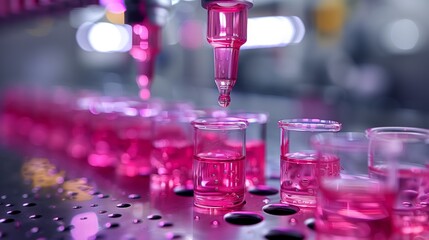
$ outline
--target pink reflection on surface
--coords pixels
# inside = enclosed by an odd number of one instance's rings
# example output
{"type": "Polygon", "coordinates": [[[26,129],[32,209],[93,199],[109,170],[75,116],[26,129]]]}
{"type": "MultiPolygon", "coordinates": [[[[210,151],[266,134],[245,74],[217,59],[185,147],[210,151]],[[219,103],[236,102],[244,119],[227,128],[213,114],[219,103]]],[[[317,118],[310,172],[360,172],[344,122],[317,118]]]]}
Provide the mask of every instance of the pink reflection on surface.
{"type": "Polygon", "coordinates": [[[71,221],[71,225],[75,226],[74,227],[71,231],[72,238],[76,240],[80,240],[93,239],[90,237],[94,237],[97,234],[99,227],[97,214],[93,212],[87,212],[79,214],[78,214],[73,217],[71,221]]]}

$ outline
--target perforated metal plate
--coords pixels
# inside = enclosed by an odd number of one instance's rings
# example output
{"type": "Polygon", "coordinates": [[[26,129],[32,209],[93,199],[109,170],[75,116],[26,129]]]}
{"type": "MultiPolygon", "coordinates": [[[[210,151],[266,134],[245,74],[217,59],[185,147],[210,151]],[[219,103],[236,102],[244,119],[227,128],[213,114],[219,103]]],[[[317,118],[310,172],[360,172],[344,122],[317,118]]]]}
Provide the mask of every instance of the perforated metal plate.
{"type": "Polygon", "coordinates": [[[223,239],[314,239],[313,210],[300,209],[296,207],[279,204],[278,179],[268,181],[269,186],[246,193],[246,204],[240,208],[227,211],[199,209],[193,206],[192,189],[172,189],[168,186],[151,184],[151,177],[121,177],[114,174],[114,169],[95,169],[82,162],[62,157],[51,153],[47,155],[35,149],[25,153],[17,153],[4,147],[0,151],[0,238],[11,239],[194,239],[198,240],[223,239]]]}

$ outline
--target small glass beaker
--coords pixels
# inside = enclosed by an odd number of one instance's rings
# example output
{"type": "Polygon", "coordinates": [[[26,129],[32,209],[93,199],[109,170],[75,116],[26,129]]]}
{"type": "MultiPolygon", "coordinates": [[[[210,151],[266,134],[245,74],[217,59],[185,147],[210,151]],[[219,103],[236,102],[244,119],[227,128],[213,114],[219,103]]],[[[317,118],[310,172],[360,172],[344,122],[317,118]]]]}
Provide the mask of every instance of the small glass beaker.
{"type": "Polygon", "coordinates": [[[318,178],[319,186],[315,216],[316,220],[316,230],[318,234],[317,239],[322,240],[361,239],[376,239],[385,240],[390,239],[392,231],[391,221],[392,193],[387,187],[386,182],[374,179],[370,179],[368,175],[368,141],[364,133],[354,132],[343,132],[335,133],[334,132],[315,134],[311,139],[312,146],[317,151],[318,165],[318,178]],[[325,162],[335,162],[339,161],[340,167],[340,174],[332,174],[331,171],[337,172],[338,169],[325,168],[330,165],[325,162]]]}
{"type": "Polygon", "coordinates": [[[248,123],[246,130],[246,187],[252,187],[265,184],[265,175],[266,153],[266,142],[267,126],[268,114],[263,112],[240,111],[236,110],[229,111],[216,109],[201,110],[209,117],[219,118],[224,117],[232,117],[245,119],[248,123]]]}
{"type": "Polygon", "coordinates": [[[153,171],[151,160],[153,131],[152,127],[153,123],[152,118],[156,116],[161,110],[161,106],[157,102],[147,101],[138,102],[131,101],[124,107],[119,110],[119,115],[117,123],[118,144],[119,156],[119,162],[116,171],[119,175],[130,176],[128,177],[150,175],[153,171]]]}
{"type": "MultiPolygon", "coordinates": [[[[318,185],[316,174],[317,157],[314,151],[310,145],[310,139],[312,135],[317,132],[336,132],[341,130],[341,124],[335,121],[315,119],[286,119],[278,121],[278,124],[281,129],[280,160],[281,202],[304,207],[314,207],[316,203],[316,196],[318,185]]],[[[330,162],[326,162],[325,168],[332,169],[331,173],[334,175],[339,175],[339,164],[338,159],[330,162]]]]}
{"type": "Polygon", "coordinates": [[[152,175],[152,184],[168,184],[172,187],[177,186],[192,186],[192,165],[193,151],[192,128],[191,121],[197,118],[198,115],[193,110],[181,108],[175,108],[162,110],[158,115],[153,118],[153,133],[151,161],[152,165],[155,169],[155,174],[152,175]]]}
{"type": "Polygon", "coordinates": [[[194,129],[194,162],[193,166],[194,178],[194,204],[199,207],[210,208],[230,208],[238,206],[244,203],[245,185],[245,150],[246,128],[249,123],[243,119],[227,117],[225,118],[207,118],[197,119],[192,122],[194,129]],[[227,142],[235,142],[234,147],[227,142]]]}
{"type": "Polygon", "coordinates": [[[417,238],[419,235],[423,239],[429,238],[429,227],[428,223],[429,219],[429,129],[405,127],[380,127],[368,129],[366,132],[370,142],[369,153],[369,176],[376,179],[385,179],[388,183],[390,188],[394,190],[393,217],[394,228],[399,235],[404,235],[408,239],[417,238]]]}

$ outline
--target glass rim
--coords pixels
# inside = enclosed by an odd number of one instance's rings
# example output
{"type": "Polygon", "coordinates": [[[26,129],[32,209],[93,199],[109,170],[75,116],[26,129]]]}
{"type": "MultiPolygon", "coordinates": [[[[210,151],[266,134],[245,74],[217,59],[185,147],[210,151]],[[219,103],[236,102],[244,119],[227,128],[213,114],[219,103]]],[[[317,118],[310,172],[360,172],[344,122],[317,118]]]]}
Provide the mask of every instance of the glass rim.
{"type": "Polygon", "coordinates": [[[402,133],[405,134],[405,133],[414,134],[427,135],[425,136],[429,138],[429,129],[420,128],[414,127],[409,127],[391,126],[388,126],[384,127],[376,127],[367,129],[365,132],[367,138],[370,138],[375,135],[383,133],[388,134],[402,133]]]}
{"type": "Polygon", "coordinates": [[[233,117],[227,117],[217,118],[210,117],[206,118],[199,118],[192,121],[191,123],[195,129],[219,130],[242,130],[246,129],[248,125],[248,121],[245,119],[233,117]]]}
{"type": "Polygon", "coordinates": [[[322,132],[326,131],[331,132],[337,132],[341,130],[341,123],[332,120],[314,119],[307,118],[304,118],[300,119],[285,119],[278,121],[278,124],[279,128],[296,131],[301,131],[322,132]]]}
{"type": "Polygon", "coordinates": [[[311,145],[317,150],[331,150],[333,149],[344,150],[346,149],[354,151],[366,150],[369,146],[369,142],[366,136],[363,132],[322,132],[324,133],[319,133],[312,136],[310,140],[311,145]]]}

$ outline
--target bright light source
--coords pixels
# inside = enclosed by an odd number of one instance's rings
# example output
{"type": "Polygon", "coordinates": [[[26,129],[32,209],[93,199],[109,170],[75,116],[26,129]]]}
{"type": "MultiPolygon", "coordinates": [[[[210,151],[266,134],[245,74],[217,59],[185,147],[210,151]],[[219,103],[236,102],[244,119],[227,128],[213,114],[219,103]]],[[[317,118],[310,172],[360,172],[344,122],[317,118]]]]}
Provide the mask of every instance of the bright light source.
{"type": "Polygon", "coordinates": [[[299,17],[294,16],[290,17],[280,16],[272,16],[266,17],[252,18],[248,19],[248,31],[247,42],[241,47],[244,49],[258,48],[279,47],[301,42],[304,36],[305,32],[305,27],[303,23],[299,17]]]}
{"type": "Polygon", "coordinates": [[[77,31],[76,36],[79,46],[83,49],[87,51],[110,52],[121,52],[128,51],[131,47],[131,41],[130,36],[131,28],[127,25],[117,25],[109,23],[103,22],[98,23],[89,25],[87,24],[82,25],[77,31]],[[86,35],[87,40],[83,38],[86,35]]]}
{"type": "Polygon", "coordinates": [[[414,51],[419,42],[420,38],[420,31],[418,25],[413,20],[407,19],[400,19],[395,21],[388,26],[384,32],[383,40],[389,51],[398,53],[401,52],[407,52],[414,51]]]}

